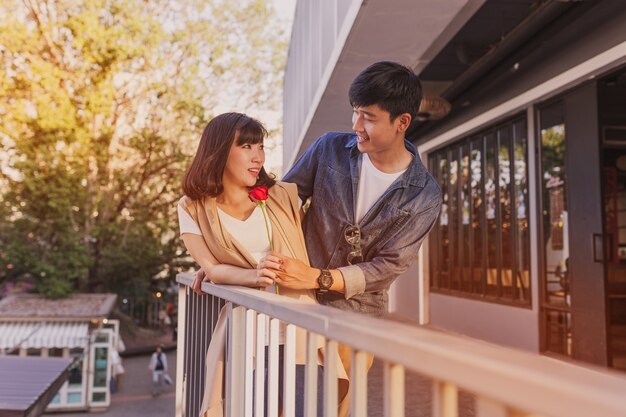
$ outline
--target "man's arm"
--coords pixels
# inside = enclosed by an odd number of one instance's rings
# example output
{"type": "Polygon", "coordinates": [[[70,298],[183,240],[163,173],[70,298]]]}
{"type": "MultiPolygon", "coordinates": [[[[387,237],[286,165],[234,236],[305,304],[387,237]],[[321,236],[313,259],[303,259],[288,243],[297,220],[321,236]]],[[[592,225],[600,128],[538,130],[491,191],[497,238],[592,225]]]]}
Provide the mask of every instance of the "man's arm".
{"type": "MultiPolygon", "coordinates": [[[[407,270],[412,260],[418,254],[420,246],[434,225],[441,208],[441,200],[438,194],[437,197],[430,206],[413,217],[410,222],[379,251],[376,257],[366,262],[330,270],[334,283],[330,290],[345,294],[346,299],[368,292],[376,291],[388,288],[397,277],[407,270]],[[403,238],[411,235],[410,239],[403,238]]],[[[278,276],[275,282],[288,288],[299,289],[319,289],[317,278],[320,274],[320,269],[310,267],[301,262],[274,252],[267,259],[269,268],[275,270],[278,276]]]]}
{"type": "MultiPolygon", "coordinates": [[[[259,266],[274,273],[276,277],[275,280],[277,284],[293,289],[318,289],[319,285],[317,280],[321,273],[320,269],[309,266],[297,259],[291,258],[277,252],[271,252],[259,261],[259,266]]],[[[333,280],[333,284],[329,290],[343,293],[345,290],[344,283],[344,279],[341,272],[335,269],[330,271],[333,280]]]]}
{"type": "Polygon", "coordinates": [[[421,245],[432,229],[440,212],[441,202],[437,202],[435,205],[429,207],[417,215],[406,225],[401,228],[401,236],[393,239],[378,252],[377,256],[370,261],[339,268],[343,275],[346,282],[346,299],[367,292],[374,292],[389,288],[395,279],[407,270],[419,252],[421,245]],[[412,236],[406,240],[401,237],[412,236]]]}

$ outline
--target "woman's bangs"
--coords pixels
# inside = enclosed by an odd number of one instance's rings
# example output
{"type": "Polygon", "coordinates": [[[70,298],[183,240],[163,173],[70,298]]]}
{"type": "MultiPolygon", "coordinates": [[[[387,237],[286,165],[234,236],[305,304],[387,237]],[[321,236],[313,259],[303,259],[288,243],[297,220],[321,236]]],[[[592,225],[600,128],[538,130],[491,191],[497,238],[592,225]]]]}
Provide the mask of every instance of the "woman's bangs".
{"type": "Polygon", "coordinates": [[[267,131],[265,129],[260,123],[253,119],[248,119],[246,123],[241,126],[237,128],[238,135],[237,136],[237,145],[250,144],[255,144],[262,143],[267,135],[267,131]]]}

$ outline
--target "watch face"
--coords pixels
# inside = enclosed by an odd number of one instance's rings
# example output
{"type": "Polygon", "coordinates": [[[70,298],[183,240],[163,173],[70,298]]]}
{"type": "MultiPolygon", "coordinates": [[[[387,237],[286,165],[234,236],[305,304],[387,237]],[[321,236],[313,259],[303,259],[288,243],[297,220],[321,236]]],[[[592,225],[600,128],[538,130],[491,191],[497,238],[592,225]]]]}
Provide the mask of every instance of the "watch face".
{"type": "Polygon", "coordinates": [[[321,288],[328,289],[332,286],[333,282],[333,279],[331,274],[327,272],[323,272],[319,279],[319,283],[321,288]]]}

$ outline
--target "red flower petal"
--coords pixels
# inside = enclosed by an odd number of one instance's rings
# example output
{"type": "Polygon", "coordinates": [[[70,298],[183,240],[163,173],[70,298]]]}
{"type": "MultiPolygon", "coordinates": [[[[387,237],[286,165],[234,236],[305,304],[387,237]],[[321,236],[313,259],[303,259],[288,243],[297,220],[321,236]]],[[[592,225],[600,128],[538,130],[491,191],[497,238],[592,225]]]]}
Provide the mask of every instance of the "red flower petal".
{"type": "Polygon", "coordinates": [[[259,186],[252,188],[249,192],[249,198],[253,201],[263,201],[267,200],[268,196],[268,187],[264,186],[259,186]]]}

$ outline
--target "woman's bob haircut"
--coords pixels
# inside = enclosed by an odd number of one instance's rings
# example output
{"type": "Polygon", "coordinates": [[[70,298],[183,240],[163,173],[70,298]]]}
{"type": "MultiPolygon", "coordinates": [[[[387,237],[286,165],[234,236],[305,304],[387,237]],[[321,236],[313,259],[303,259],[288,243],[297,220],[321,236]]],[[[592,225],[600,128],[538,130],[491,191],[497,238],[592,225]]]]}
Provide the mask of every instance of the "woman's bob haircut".
{"type": "MultiPolygon", "coordinates": [[[[268,132],[260,122],[244,114],[231,112],[219,115],[212,119],[205,128],[201,137],[196,154],[184,177],[182,187],[185,195],[194,200],[199,200],[209,197],[216,197],[223,192],[222,178],[231,147],[235,139],[237,146],[262,143],[267,136],[268,132]]],[[[271,187],[276,183],[275,179],[266,172],[265,168],[261,168],[256,185],[271,187]]]]}

